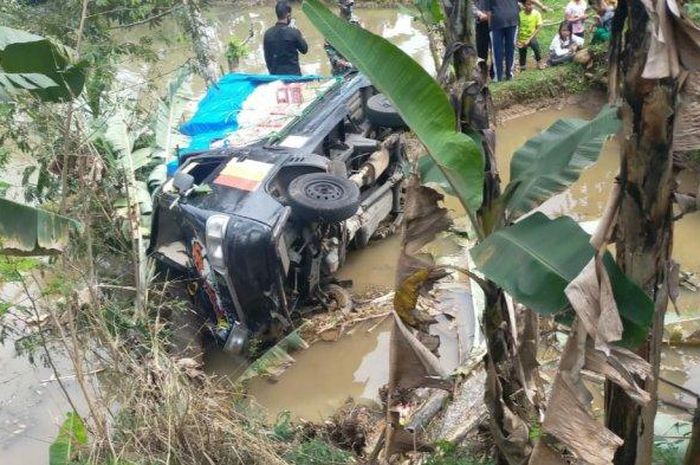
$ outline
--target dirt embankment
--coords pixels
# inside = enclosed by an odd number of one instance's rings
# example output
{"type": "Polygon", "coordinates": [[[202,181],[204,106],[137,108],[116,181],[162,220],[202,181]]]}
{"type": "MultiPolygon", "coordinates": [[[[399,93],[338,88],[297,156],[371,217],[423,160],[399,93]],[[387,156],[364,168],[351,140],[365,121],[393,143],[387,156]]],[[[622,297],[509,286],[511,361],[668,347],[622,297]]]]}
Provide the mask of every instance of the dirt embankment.
{"type": "Polygon", "coordinates": [[[584,94],[592,90],[605,91],[607,87],[607,48],[603,46],[595,46],[589,48],[583,63],[571,63],[553,67],[549,67],[543,70],[531,69],[518,74],[513,80],[500,83],[494,83],[490,85],[494,106],[498,110],[509,109],[514,106],[527,104],[536,108],[550,107],[564,96],[584,94]]]}
{"type": "Polygon", "coordinates": [[[513,103],[501,108],[497,107],[496,116],[496,124],[499,125],[506,121],[532,114],[545,109],[555,109],[560,110],[566,107],[570,107],[574,106],[579,108],[590,109],[591,113],[595,113],[607,99],[607,95],[605,91],[598,88],[593,88],[574,94],[566,94],[556,97],[548,97],[533,101],[522,103],[513,103]]]}

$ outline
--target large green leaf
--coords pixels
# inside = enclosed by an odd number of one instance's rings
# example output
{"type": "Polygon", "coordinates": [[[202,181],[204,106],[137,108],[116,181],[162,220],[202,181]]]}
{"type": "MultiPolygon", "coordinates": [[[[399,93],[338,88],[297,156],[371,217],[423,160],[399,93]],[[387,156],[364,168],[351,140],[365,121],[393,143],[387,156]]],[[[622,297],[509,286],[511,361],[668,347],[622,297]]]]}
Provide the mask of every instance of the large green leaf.
{"type": "MultiPolygon", "coordinates": [[[[66,101],[76,97],[81,93],[84,85],[87,68],[87,63],[79,61],[72,50],[53,40],[11,28],[0,26],[0,66],[5,73],[16,74],[39,74],[45,76],[56,84],[55,86],[46,86],[30,90],[44,100],[49,101],[66,101]]],[[[0,82],[1,86],[9,93],[12,89],[8,89],[0,82]]]]}
{"type": "Polygon", "coordinates": [[[73,412],[69,412],[66,419],[60,428],[58,435],[54,442],[49,446],[49,465],[68,465],[75,464],[79,449],[87,444],[87,431],[83,422],[79,415],[73,412]]]}
{"type": "MultiPolygon", "coordinates": [[[[517,223],[492,234],[471,250],[471,254],[479,270],[488,278],[501,287],[518,301],[539,313],[549,315],[560,313],[570,309],[564,290],[594,256],[594,248],[589,244],[590,237],[572,218],[564,217],[552,220],[538,211],[517,223]]],[[[623,321],[624,331],[622,345],[635,346],[644,340],[651,322],[654,306],[648,296],[621,271],[610,254],[606,253],[604,263],[612,284],[614,296],[623,321]]]]}
{"type": "Polygon", "coordinates": [[[592,121],[577,119],[562,119],[557,121],[550,127],[530,140],[514,153],[511,163],[510,184],[515,189],[508,205],[509,216],[512,220],[528,212],[555,194],[563,191],[579,178],[581,172],[596,162],[605,141],[619,130],[620,124],[615,108],[605,107],[592,121]]]}
{"type": "Polygon", "coordinates": [[[43,255],[61,253],[68,244],[70,231],[80,232],[81,224],[71,219],[43,210],[11,201],[0,197],[0,253],[10,255],[43,255]]]}
{"type": "Polygon", "coordinates": [[[6,73],[0,72],[0,92],[7,94],[12,94],[20,90],[36,91],[44,89],[54,88],[59,86],[52,79],[45,75],[36,73],[6,73]]]}
{"type": "Polygon", "coordinates": [[[458,131],[454,111],[446,94],[433,78],[418,64],[396,46],[385,39],[337,17],[317,0],[305,0],[302,9],[316,28],[383,93],[390,99],[404,120],[426,147],[449,181],[467,211],[473,215],[480,206],[483,186],[483,160],[479,146],[469,137],[458,131]]]}
{"type": "Polygon", "coordinates": [[[188,106],[194,99],[192,88],[192,71],[187,67],[183,67],[170,82],[165,97],[159,101],[154,123],[154,131],[157,150],[151,154],[167,160],[173,156],[176,146],[185,144],[188,138],[180,133],[177,129],[188,106]]]}

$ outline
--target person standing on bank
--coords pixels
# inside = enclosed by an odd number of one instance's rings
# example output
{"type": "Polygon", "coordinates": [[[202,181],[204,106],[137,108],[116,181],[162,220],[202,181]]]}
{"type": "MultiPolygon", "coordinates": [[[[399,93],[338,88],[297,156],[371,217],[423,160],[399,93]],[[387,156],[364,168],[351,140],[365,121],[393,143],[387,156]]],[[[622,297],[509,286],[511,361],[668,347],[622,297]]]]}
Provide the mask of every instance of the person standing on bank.
{"type": "Polygon", "coordinates": [[[489,22],[491,33],[491,42],[493,51],[494,65],[497,80],[499,81],[512,79],[512,68],[514,56],[516,29],[517,31],[519,13],[518,0],[486,0],[486,10],[489,18],[489,22]]]}
{"type": "Polygon", "coordinates": [[[543,25],[543,21],[540,12],[533,9],[533,0],[526,0],[524,8],[519,14],[519,21],[517,45],[519,53],[519,62],[520,70],[523,71],[526,69],[527,56],[527,49],[532,48],[538,68],[543,70],[543,64],[541,61],[541,53],[537,37],[537,35],[543,25]]]}
{"type": "Polygon", "coordinates": [[[276,2],[275,10],[277,18],[277,23],[266,31],[264,35],[263,46],[266,65],[270,74],[277,75],[301,75],[298,53],[306,54],[308,51],[308,45],[300,31],[291,25],[291,7],[285,0],[276,2]]]}
{"type": "Polygon", "coordinates": [[[565,17],[566,19],[572,27],[572,33],[577,36],[583,39],[585,32],[585,20],[589,17],[586,13],[588,6],[585,0],[571,0],[565,8],[565,17]]]}

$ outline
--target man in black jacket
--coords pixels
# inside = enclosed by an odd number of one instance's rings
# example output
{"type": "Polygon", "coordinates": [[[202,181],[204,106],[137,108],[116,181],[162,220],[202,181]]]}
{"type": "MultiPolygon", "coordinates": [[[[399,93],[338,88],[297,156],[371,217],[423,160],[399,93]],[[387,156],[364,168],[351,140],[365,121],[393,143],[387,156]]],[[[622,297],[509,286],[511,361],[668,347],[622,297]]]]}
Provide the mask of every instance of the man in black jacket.
{"type": "Polygon", "coordinates": [[[268,70],[270,74],[281,75],[301,75],[298,53],[306,54],[308,50],[308,45],[299,30],[290,26],[291,18],[291,6],[285,1],[279,1],[275,7],[277,18],[277,23],[265,32],[263,42],[265,59],[268,70]]]}

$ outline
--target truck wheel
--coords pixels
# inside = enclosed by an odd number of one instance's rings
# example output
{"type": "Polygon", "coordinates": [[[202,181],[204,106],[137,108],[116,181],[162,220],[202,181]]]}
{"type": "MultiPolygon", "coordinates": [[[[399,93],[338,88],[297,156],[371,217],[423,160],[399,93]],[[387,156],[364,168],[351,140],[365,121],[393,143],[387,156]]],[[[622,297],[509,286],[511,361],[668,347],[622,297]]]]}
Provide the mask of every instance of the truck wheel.
{"type": "Polygon", "coordinates": [[[366,110],[366,115],[369,121],[376,125],[389,128],[403,128],[407,126],[391,102],[382,94],[377,94],[367,99],[366,110]]]}
{"type": "Polygon", "coordinates": [[[291,181],[288,188],[288,195],[293,211],[304,219],[311,221],[324,221],[330,223],[340,222],[352,216],[357,211],[360,201],[360,192],[357,185],[345,178],[325,173],[309,173],[300,176],[291,181]]]}

